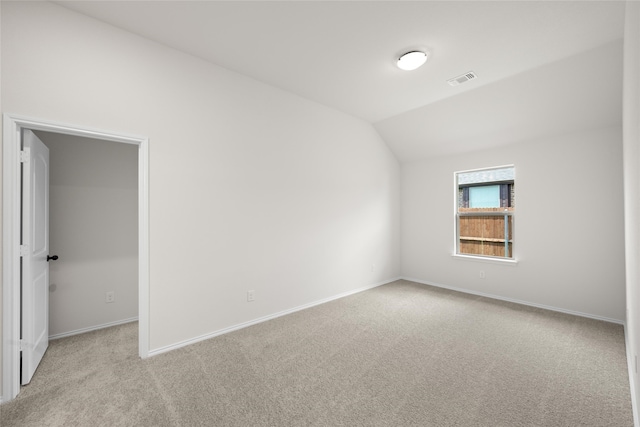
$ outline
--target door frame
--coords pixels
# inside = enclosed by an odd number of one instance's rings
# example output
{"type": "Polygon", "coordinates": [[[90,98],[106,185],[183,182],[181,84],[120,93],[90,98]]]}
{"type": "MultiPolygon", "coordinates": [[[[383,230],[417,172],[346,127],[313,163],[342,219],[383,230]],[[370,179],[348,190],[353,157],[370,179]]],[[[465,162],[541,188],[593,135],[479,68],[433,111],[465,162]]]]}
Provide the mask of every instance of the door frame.
{"type": "Polygon", "coordinates": [[[20,154],[21,148],[21,134],[23,129],[37,130],[120,143],[138,145],[138,243],[139,341],[138,345],[140,358],[147,358],[149,354],[149,181],[149,155],[148,138],[107,132],[75,125],[70,125],[4,113],[3,120],[2,224],[2,398],[2,403],[12,400],[18,395],[20,388],[20,284],[21,180],[20,154]]]}

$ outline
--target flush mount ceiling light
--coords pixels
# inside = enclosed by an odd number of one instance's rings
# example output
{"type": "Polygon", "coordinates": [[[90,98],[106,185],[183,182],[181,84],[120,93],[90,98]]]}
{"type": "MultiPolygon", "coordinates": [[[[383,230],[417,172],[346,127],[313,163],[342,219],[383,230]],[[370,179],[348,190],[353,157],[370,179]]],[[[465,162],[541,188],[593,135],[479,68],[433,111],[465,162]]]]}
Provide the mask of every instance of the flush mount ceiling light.
{"type": "Polygon", "coordinates": [[[417,69],[421,66],[426,62],[428,57],[428,53],[426,52],[416,50],[407,52],[400,56],[397,61],[397,65],[400,69],[408,71],[417,69]]]}

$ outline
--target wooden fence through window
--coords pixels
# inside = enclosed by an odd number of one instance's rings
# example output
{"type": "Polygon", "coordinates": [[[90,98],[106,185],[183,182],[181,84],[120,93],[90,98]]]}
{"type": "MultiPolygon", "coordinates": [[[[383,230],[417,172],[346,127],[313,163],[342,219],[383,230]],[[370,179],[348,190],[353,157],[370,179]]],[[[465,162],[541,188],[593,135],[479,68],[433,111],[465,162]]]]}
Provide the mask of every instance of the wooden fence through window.
{"type": "MultiPolygon", "coordinates": [[[[513,256],[513,217],[510,215],[493,215],[487,215],[459,216],[459,250],[460,254],[480,255],[500,257],[505,257],[505,246],[507,245],[509,258],[513,256]],[[507,241],[505,244],[505,218],[507,222],[507,241]]],[[[459,208],[460,213],[474,212],[472,213],[513,211],[513,208],[506,208],[459,208]]]]}

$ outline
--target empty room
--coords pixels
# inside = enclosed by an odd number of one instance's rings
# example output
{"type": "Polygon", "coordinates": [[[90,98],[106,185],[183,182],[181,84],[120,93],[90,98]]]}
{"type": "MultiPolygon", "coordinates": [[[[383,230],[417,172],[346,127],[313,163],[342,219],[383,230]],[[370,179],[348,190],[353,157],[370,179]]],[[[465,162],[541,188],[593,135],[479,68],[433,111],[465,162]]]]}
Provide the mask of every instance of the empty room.
{"type": "Polygon", "coordinates": [[[1,426],[455,426],[639,426],[637,387],[640,326],[640,2],[628,1],[4,1],[0,2],[0,107],[2,114],[2,244],[0,416],[1,426]]]}

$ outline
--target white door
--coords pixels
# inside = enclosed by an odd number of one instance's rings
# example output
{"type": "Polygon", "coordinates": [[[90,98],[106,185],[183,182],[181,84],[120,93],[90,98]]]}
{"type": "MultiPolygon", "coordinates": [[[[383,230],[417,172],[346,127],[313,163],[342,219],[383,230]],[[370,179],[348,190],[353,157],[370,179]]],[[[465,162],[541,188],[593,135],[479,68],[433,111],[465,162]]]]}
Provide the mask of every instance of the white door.
{"type": "Polygon", "coordinates": [[[22,339],[22,361],[21,384],[29,383],[48,346],[49,286],[49,269],[48,265],[49,241],[49,150],[31,130],[24,130],[23,139],[23,149],[25,153],[22,174],[22,245],[21,249],[22,259],[21,277],[22,295],[21,319],[22,339]]]}

